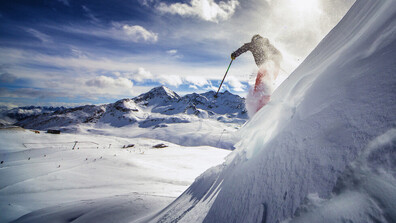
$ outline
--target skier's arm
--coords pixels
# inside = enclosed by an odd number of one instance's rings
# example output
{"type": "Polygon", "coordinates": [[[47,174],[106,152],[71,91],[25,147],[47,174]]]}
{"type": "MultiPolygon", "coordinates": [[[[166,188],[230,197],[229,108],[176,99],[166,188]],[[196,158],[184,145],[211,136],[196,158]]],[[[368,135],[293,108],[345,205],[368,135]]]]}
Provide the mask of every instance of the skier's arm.
{"type": "Polygon", "coordinates": [[[251,43],[245,43],[244,45],[231,54],[231,58],[234,59],[240,55],[244,53],[249,50],[250,50],[251,46],[251,43]]]}

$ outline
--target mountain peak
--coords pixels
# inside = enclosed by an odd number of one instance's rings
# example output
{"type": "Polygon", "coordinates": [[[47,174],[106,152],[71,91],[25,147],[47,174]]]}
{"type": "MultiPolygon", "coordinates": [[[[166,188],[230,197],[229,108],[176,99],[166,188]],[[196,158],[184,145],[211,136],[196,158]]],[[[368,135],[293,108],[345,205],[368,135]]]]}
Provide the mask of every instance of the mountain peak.
{"type": "Polygon", "coordinates": [[[180,96],[176,93],[170,89],[164,86],[160,86],[152,89],[148,92],[141,95],[139,97],[143,96],[144,97],[150,97],[148,98],[157,97],[162,98],[177,99],[177,100],[180,99],[180,96]]]}
{"type": "Polygon", "coordinates": [[[162,101],[165,99],[165,101],[171,101],[175,100],[176,101],[180,99],[180,96],[176,93],[170,89],[164,86],[160,86],[152,89],[149,92],[145,93],[142,94],[133,99],[136,103],[139,103],[143,101],[147,102],[149,104],[156,104],[157,102],[162,101]]]}
{"type": "Polygon", "coordinates": [[[156,87],[150,90],[148,93],[154,93],[156,95],[165,95],[169,96],[173,98],[179,98],[180,96],[176,93],[167,87],[162,85],[163,86],[156,87]]]}

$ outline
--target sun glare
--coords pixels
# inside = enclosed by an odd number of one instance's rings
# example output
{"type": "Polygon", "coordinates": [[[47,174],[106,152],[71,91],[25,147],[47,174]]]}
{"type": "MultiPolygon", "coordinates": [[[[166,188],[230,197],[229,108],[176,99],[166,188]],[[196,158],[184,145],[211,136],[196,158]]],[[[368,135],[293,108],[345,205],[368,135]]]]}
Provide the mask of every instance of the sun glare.
{"type": "Polygon", "coordinates": [[[290,0],[289,2],[291,7],[297,12],[301,14],[317,12],[320,11],[319,8],[319,1],[317,0],[290,0]]]}

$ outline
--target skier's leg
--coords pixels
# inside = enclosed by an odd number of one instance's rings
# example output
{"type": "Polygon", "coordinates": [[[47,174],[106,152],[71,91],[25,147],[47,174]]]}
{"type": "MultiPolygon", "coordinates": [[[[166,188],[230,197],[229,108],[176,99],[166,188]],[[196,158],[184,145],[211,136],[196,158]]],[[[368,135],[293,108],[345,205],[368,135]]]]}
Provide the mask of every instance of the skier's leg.
{"type": "Polygon", "coordinates": [[[278,74],[279,70],[275,68],[269,64],[265,64],[260,67],[256,77],[255,84],[254,88],[250,90],[248,95],[246,99],[246,107],[248,111],[249,117],[251,117],[259,110],[264,106],[270,101],[273,90],[273,76],[278,74]]]}
{"type": "Polygon", "coordinates": [[[260,69],[258,72],[255,83],[254,92],[257,92],[262,91],[261,86],[264,81],[265,76],[267,75],[267,71],[263,69],[260,69]]]}
{"type": "Polygon", "coordinates": [[[255,93],[257,90],[261,91],[261,96],[259,101],[257,110],[256,112],[266,105],[270,100],[273,89],[272,90],[273,84],[273,80],[274,79],[276,79],[278,75],[280,70],[279,65],[275,65],[275,67],[271,70],[271,74],[266,70],[260,69],[256,79],[255,89],[255,93]],[[273,75],[273,79],[269,75],[273,74],[271,75],[273,75]]]}

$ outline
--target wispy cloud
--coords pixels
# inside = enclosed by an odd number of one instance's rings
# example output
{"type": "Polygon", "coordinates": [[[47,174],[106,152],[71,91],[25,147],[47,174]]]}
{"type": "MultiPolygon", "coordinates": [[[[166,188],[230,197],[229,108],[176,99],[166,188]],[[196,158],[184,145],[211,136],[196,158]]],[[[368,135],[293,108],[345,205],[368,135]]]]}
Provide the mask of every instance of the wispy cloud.
{"type": "Polygon", "coordinates": [[[193,84],[195,86],[202,87],[209,84],[208,79],[204,77],[200,76],[188,76],[184,78],[184,81],[187,83],[193,84]]]}
{"type": "Polygon", "coordinates": [[[143,27],[138,25],[134,25],[132,26],[125,24],[126,25],[122,25],[122,29],[125,33],[130,39],[131,41],[136,42],[142,42],[140,41],[147,42],[157,42],[158,38],[158,33],[155,33],[147,30],[143,27]]]}
{"type": "Polygon", "coordinates": [[[17,78],[12,74],[5,72],[7,73],[1,73],[0,76],[0,83],[10,83],[14,82],[17,78]]]}
{"type": "Polygon", "coordinates": [[[168,50],[167,49],[166,54],[173,58],[179,59],[183,58],[183,55],[178,52],[178,50],[174,49],[170,49],[172,50],[168,50]]]}
{"type": "Polygon", "coordinates": [[[132,72],[114,72],[113,74],[118,77],[123,77],[131,79],[136,82],[143,82],[147,80],[151,80],[154,77],[152,73],[144,68],[143,67],[139,67],[138,69],[132,72]]]}
{"type": "Polygon", "coordinates": [[[162,2],[158,5],[156,7],[157,10],[163,13],[167,13],[177,15],[189,17],[195,17],[206,21],[213,22],[217,22],[226,20],[230,18],[234,13],[236,8],[239,4],[238,0],[221,1],[217,3],[213,0],[191,0],[189,4],[185,3],[181,3],[167,4],[162,2]]]}
{"type": "Polygon", "coordinates": [[[233,90],[238,92],[242,92],[246,90],[246,86],[239,80],[233,76],[231,76],[227,78],[226,82],[232,89],[233,90]]]}
{"type": "Polygon", "coordinates": [[[193,89],[198,90],[198,87],[195,85],[189,85],[189,88],[193,89]]]}
{"type": "Polygon", "coordinates": [[[178,51],[174,49],[166,51],[167,54],[172,55],[176,55],[178,51]]]}
{"type": "Polygon", "coordinates": [[[90,79],[85,82],[85,85],[89,88],[84,90],[84,86],[81,86],[83,91],[90,92],[91,92],[91,96],[95,97],[105,96],[110,97],[126,95],[132,95],[133,93],[133,82],[127,78],[119,77],[115,78],[101,75],[90,79]],[[92,95],[92,91],[96,93],[96,95],[92,95]]]}
{"type": "Polygon", "coordinates": [[[41,41],[41,42],[46,43],[52,42],[52,41],[51,37],[35,29],[30,28],[26,28],[25,31],[29,33],[41,41]]]}
{"type": "MultiPolygon", "coordinates": [[[[36,64],[39,72],[44,67],[67,70],[78,75],[90,74],[100,72],[109,72],[107,73],[119,72],[132,75],[130,77],[136,75],[142,79],[145,75],[147,79],[152,77],[149,73],[153,74],[152,79],[159,75],[177,75],[182,77],[191,76],[198,76],[205,77],[209,79],[221,79],[225,68],[217,66],[208,66],[193,68],[189,64],[185,64],[181,62],[169,60],[169,58],[163,57],[154,57],[151,55],[136,57],[113,57],[115,56],[107,57],[103,55],[84,54],[84,57],[77,56],[64,56],[58,55],[56,56],[27,51],[5,48],[0,48],[2,53],[0,53],[0,60],[4,63],[10,64],[16,67],[22,67],[26,64],[36,64]],[[156,63],[153,63],[153,58],[155,58],[156,63]]],[[[18,74],[18,76],[22,76],[20,72],[9,70],[12,73],[18,74]]],[[[236,74],[240,70],[234,69],[230,73],[236,74]]],[[[29,70],[36,69],[33,67],[28,67],[29,70]]],[[[28,71],[25,75],[31,75],[28,71]]]]}
{"type": "Polygon", "coordinates": [[[68,6],[70,6],[69,0],[58,0],[58,2],[60,2],[65,5],[68,6]]]}
{"type": "Polygon", "coordinates": [[[101,75],[93,79],[88,80],[86,83],[87,86],[95,87],[100,88],[109,88],[107,87],[114,88],[120,87],[125,88],[132,88],[133,84],[130,80],[122,77],[118,78],[115,78],[104,76],[101,75]]]}
{"type": "Polygon", "coordinates": [[[150,6],[151,3],[155,1],[156,0],[138,0],[139,3],[145,6],[150,6]]]}
{"type": "Polygon", "coordinates": [[[23,97],[24,98],[48,98],[63,97],[67,97],[71,96],[71,95],[64,91],[54,91],[46,89],[28,88],[20,88],[14,89],[4,88],[0,88],[0,97],[19,98],[23,97]]]}
{"type": "Polygon", "coordinates": [[[158,82],[164,85],[167,85],[177,87],[183,84],[183,80],[181,76],[177,75],[160,75],[158,78],[158,82]]]}
{"type": "Polygon", "coordinates": [[[87,27],[74,25],[76,26],[65,25],[61,26],[47,26],[47,27],[57,31],[66,32],[70,34],[81,36],[83,35],[88,36],[108,39],[120,41],[124,41],[136,43],[155,43],[158,41],[159,35],[158,33],[149,30],[142,26],[138,25],[133,25],[117,22],[113,22],[108,26],[91,26],[87,27]]]}
{"type": "Polygon", "coordinates": [[[93,23],[99,23],[100,21],[87,6],[83,5],[82,4],[82,8],[85,12],[87,17],[90,18],[93,23]]]}

